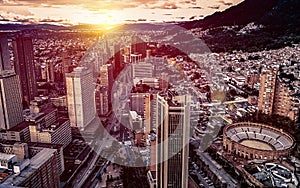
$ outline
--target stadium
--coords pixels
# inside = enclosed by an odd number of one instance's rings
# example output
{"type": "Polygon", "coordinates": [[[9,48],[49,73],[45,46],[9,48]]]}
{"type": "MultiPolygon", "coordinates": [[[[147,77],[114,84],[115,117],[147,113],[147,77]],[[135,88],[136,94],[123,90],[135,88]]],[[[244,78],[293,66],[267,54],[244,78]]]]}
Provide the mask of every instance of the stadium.
{"type": "Polygon", "coordinates": [[[255,123],[245,122],[241,122],[226,126],[223,131],[223,145],[224,149],[228,152],[247,159],[266,159],[270,160],[275,159],[279,159],[285,156],[289,156],[291,153],[295,145],[295,141],[293,137],[287,133],[281,130],[267,125],[255,123]]]}

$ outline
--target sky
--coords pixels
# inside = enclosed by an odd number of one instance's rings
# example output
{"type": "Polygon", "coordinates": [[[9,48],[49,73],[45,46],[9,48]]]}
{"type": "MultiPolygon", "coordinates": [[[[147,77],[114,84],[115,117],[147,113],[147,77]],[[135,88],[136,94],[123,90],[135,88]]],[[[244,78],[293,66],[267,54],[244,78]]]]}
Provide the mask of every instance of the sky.
{"type": "Polygon", "coordinates": [[[243,1],[244,0],[177,0],[173,1],[163,0],[0,0],[0,24],[11,23],[10,22],[27,24],[32,23],[45,23],[61,25],[94,24],[112,25],[116,24],[142,22],[156,22],[179,21],[185,21],[189,20],[200,19],[217,11],[222,11],[243,1]]]}

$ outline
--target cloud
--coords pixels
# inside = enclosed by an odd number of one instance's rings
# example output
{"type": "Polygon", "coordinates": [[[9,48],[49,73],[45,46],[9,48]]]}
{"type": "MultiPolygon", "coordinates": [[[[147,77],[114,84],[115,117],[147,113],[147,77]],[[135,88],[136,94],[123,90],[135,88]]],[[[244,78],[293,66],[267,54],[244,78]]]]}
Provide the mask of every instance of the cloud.
{"type": "Polygon", "coordinates": [[[215,9],[219,9],[221,7],[218,5],[214,5],[216,6],[208,6],[208,8],[215,9]]]}
{"type": "Polygon", "coordinates": [[[44,23],[62,23],[67,21],[65,20],[60,19],[58,20],[57,20],[48,18],[46,19],[40,19],[39,22],[44,23]]]}
{"type": "Polygon", "coordinates": [[[15,14],[25,16],[30,16],[34,15],[28,10],[28,7],[24,6],[26,7],[22,6],[2,6],[1,4],[0,9],[0,13],[13,14],[15,14]]]}
{"type": "Polygon", "coordinates": [[[196,0],[183,0],[185,1],[180,1],[181,4],[187,4],[196,5],[197,4],[196,0]]]}
{"type": "Polygon", "coordinates": [[[105,9],[108,10],[118,10],[126,8],[132,8],[142,6],[146,6],[155,4],[162,1],[158,0],[123,0],[119,1],[115,0],[47,0],[49,1],[41,0],[17,0],[19,1],[11,0],[4,0],[6,5],[25,5],[37,7],[42,7],[63,6],[73,6],[82,7],[87,9],[91,11],[96,11],[105,9]]]}
{"type": "Polygon", "coordinates": [[[171,2],[166,2],[160,5],[156,5],[148,7],[150,8],[153,9],[176,9],[181,8],[175,4],[177,3],[171,2]]]}
{"type": "Polygon", "coordinates": [[[123,21],[130,22],[137,22],[137,20],[125,20],[123,21]]]}
{"type": "Polygon", "coordinates": [[[36,20],[32,18],[25,18],[15,17],[14,20],[15,22],[28,23],[36,23],[36,20]]]}
{"type": "Polygon", "coordinates": [[[11,21],[9,19],[5,18],[5,16],[0,15],[0,21],[11,21]]]}
{"type": "Polygon", "coordinates": [[[57,19],[52,19],[48,18],[42,19],[41,18],[39,19],[32,16],[26,17],[21,15],[11,14],[4,14],[6,15],[0,14],[0,21],[4,22],[9,22],[26,23],[44,23],[67,23],[67,20],[57,19]]]}
{"type": "Polygon", "coordinates": [[[227,2],[229,3],[224,3],[224,5],[229,6],[233,5],[233,3],[227,2]]]}
{"type": "Polygon", "coordinates": [[[219,0],[221,1],[217,1],[220,3],[227,6],[230,6],[234,3],[230,2],[226,2],[223,0],[219,0]]]}
{"type": "Polygon", "coordinates": [[[192,16],[188,19],[191,20],[197,19],[195,18],[198,16],[192,16]]]}
{"type": "MultiPolygon", "coordinates": [[[[0,15],[4,16],[2,19],[15,21],[26,22],[57,23],[65,22],[61,19],[69,19],[64,23],[68,22],[74,24],[82,22],[109,22],[111,21],[116,22],[125,20],[130,21],[138,21],[135,15],[143,16],[143,10],[153,15],[160,15],[171,12],[182,11],[177,9],[189,9],[192,11],[198,11],[195,9],[217,9],[213,11],[219,10],[225,6],[229,6],[229,4],[242,1],[243,0],[217,0],[201,2],[198,0],[177,0],[173,1],[163,0],[0,0],[0,15]],[[82,15],[77,18],[71,15],[78,15],[82,15]],[[119,10],[121,15],[125,15],[124,18],[117,12],[119,10]],[[175,11],[165,11],[159,9],[171,10],[175,11]],[[107,17],[112,14],[112,19],[107,17]],[[133,8],[128,10],[127,8],[133,8]],[[103,14],[103,20],[101,19],[103,14]]],[[[148,20],[161,19],[156,16],[149,16],[148,20]]],[[[187,14],[180,14],[177,16],[186,16],[188,19],[191,15],[187,11],[187,14]]],[[[167,19],[175,18],[176,17],[166,15],[167,19]]]]}
{"type": "MultiPolygon", "coordinates": [[[[118,10],[127,8],[131,8],[142,7],[154,9],[177,9],[183,6],[190,5],[190,7],[199,7],[199,1],[195,0],[178,0],[174,1],[162,0],[45,0],[0,0],[0,4],[2,2],[3,5],[14,5],[25,6],[25,5],[33,7],[49,7],[61,5],[70,6],[75,6],[85,8],[91,11],[108,10],[118,10]]],[[[223,0],[219,0],[218,3],[228,6],[240,1],[242,0],[229,0],[231,1],[223,0]]]]}
{"type": "Polygon", "coordinates": [[[188,8],[195,9],[202,9],[204,8],[197,6],[193,6],[195,7],[190,7],[188,8]]]}

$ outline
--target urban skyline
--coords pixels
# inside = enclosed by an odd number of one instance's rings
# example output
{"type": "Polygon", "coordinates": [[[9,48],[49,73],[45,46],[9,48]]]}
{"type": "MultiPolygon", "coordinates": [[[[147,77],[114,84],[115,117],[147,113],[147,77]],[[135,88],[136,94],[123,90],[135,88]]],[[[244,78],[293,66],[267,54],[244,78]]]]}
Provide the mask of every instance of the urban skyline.
{"type": "MultiPolygon", "coordinates": [[[[133,0],[122,2],[88,2],[74,1],[64,5],[60,0],[46,3],[26,1],[14,2],[9,0],[0,2],[5,6],[0,8],[1,23],[0,42],[0,187],[72,187],[76,188],[95,187],[145,188],[252,187],[298,187],[300,179],[300,48],[296,21],[300,14],[292,11],[300,4],[294,0],[268,0],[260,4],[256,0],[211,2],[206,6],[217,11],[216,2],[230,8],[202,19],[194,18],[183,22],[191,12],[173,23],[166,23],[162,16],[159,24],[145,19],[130,22],[146,22],[139,24],[129,24],[111,29],[114,17],[106,12],[102,24],[108,24],[105,32],[93,27],[58,27],[51,25],[56,16],[51,17],[50,25],[44,25],[40,19],[47,13],[36,16],[33,10],[57,8],[61,10],[83,8],[90,11],[100,3],[105,11],[129,11],[134,3],[139,11],[151,9],[156,15],[161,9],[183,11],[190,9],[200,14],[200,1],[182,1],[167,3],[163,1],[142,2],[133,0]],[[23,17],[7,18],[1,13],[17,6],[34,14],[21,24],[10,25],[23,17]],[[27,25],[27,21],[33,19],[35,25],[27,25]]],[[[69,20],[67,25],[77,23],[69,20]]],[[[178,18],[181,14],[173,12],[178,18]]],[[[81,13],[82,18],[88,15],[81,13]]],[[[54,21],[61,24],[65,21],[54,21]]]]}

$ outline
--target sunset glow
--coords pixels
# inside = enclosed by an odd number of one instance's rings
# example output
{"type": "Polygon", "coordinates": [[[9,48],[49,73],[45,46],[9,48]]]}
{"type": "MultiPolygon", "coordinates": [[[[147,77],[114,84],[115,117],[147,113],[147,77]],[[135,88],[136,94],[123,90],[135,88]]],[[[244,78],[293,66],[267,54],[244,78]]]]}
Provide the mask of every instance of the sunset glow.
{"type": "Polygon", "coordinates": [[[108,24],[113,25],[123,23],[148,22],[182,21],[198,19],[201,19],[205,16],[215,12],[224,10],[233,5],[240,3],[243,0],[226,0],[222,1],[218,0],[208,1],[204,0],[180,1],[150,0],[151,1],[139,0],[125,0],[121,1],[99,0],[88,0],[90,1],[76,0],[73,1],[69,0],[64,1],[60,0],[48,1],[40,1],[22,0],[18,1],[6,0],[0,1],[0,23],[15,22],[27,24],[32,23],[48,23],[60,25],[89,24],[108,24]]]}

